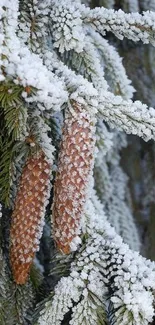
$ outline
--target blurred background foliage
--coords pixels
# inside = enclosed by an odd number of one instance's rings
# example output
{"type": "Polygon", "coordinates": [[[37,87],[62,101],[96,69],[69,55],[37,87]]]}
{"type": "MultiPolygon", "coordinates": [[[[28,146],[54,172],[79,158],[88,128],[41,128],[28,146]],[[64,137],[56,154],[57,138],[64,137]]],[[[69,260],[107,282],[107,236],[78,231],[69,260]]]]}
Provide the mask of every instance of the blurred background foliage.
{"type": "MultiPolygon", "coordinates": [[[[140,231],[142,242],[142,251],[141,253],[152,260],[155,260],[155,145],[153,141],[150,141],[146,143],[141,139],[135,136],[128,136],[128,146],[122,152],[122,158],[121,163],[123,168],[129,177],[129,184],[132,201],[133,213],[140,231]]],[[[106,35],[110,42],[116,46],[121,56],[128,75],[136,91],[134,97],[135,100],[140,100],[150,106],[155,107],[155,51],[153,45],[143,45],[141,42],[135,43],[126,39],[122,42],[110,35],[106,35]]],[[[88,2],[92,8],[99,6],[104,6],[107,8],[121,9],[127,12],[141,12],[145,10],[151,10],[155,11],[155,0],[93,0],[88,2]]]]}

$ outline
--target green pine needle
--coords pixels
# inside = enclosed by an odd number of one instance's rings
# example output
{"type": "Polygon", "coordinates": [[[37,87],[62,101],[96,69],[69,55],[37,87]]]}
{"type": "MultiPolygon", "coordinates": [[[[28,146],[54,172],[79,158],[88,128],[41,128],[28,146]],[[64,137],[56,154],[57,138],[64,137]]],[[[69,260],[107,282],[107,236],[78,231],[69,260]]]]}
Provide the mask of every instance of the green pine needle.
{"type": "Polygon", "coordinates": [[[0,118],[1,122],[0,128],[1,126],[0,139],[0,199],[6,206],[10,206],[10,193],[15,166],[14,161],[16,155],[17,141],[21,141],[23,134],[23,129],[26,129],[27,111],[26,106],[25,108],[23,104],[22,95],[23,87],[19,85],[15,85],[12,81],[8,81],[0,84],[0,118]]]}

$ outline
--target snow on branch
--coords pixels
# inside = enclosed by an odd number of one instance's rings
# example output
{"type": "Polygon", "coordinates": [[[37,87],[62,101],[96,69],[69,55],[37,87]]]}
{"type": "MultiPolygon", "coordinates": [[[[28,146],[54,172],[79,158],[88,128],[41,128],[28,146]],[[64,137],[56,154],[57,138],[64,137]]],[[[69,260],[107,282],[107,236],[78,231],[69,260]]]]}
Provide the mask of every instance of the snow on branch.
{"type": "Polygon", "coordinates": [[[16,38],[15,41],[15,47],[11,46],[9,40],[7,45],[10,49],[10,55],[8,56],[8,60],[6,60],[4,69],[8,76],[10,78],[14,80],[15,84],[19,84],[24,87],[22,95],[26,102],[31,103],[36,102],[36,104],[41,111],[48,110],[60,110],[62,104],[67,101],[68,95],[64,88],[64,84],[50,71],[46,67],[43,63],[41,58],[36,54],[32,53],[25,47],[21,47],[21,45],[16,38]],[[29,91],[25,91],[28,89],[25,87],[29,87],[29,91]]]}
{"type": "Polygon", "coordinates": [[[39,0],[32,0],[26,1],[28,0],[23,0],[21,1],[20,2],[20,14],[18,18],[18,27],[19,25],[18,31],[18,35],[21,40],[22,44],[27,44],[32,51],[33,52],[37,53],[41,53],[41,51],[45,46],[46,48],[46,40],[48,36],[48,26],[50,6],[50,0],[43,0],[45,1],[39,0]]]}
{"type": "Polygon", "coordinates": [[[94,169],[94,177],[95,187],[98,196],[104,206],[107,217],[110,223],[115,227],[115,231],[123,238],[124,242],[128,244],[131,249],[138,251],[140,251],[140,240],[137,228],[134,221],[132,208],[128,206],[127,201],[128,183],[128,179],[120,166],[119,166],[121,157],[120,152],[121,148],[119,146],[121,143],[122,147],[127,146],[125,133],[114,131],[113,133],[108,131],[102,120],[99,120],[97,126],[97,139],[96,144],[98,149],[98,153],[96,157],[94,169]]]}
{"type": "Polygon", "coordinates": [[[104,35],[109,31],[115,34],[119,39],[123,39],[124,36],[136,42],[140,40],[145,44],[150,43],[155,45],[155,13],[148,11],[142,13],[144,14],[134,13],[130,13],[128,14],[121,10],[116,11],[112,9],[107,9],[103,7],[99,8],[91,9],[90,8],[70,0],[68,1],[62,0],[58,1],[52,0],[50,18],[52,22],[51,27],[52,32],[52,36],[54,40],[54,46],[59,48],[59,52],[64,52],[64,50],[70,51],[69,50],[73,49],[77,52],[82,52],[85,42],[85,37],[87,33],[87,29],[86,26],[90,26],[94,29],[100,33],[104,35]]]}
{"type": "Polygon", "coordinates": [[[111,32],[120,39],[122,39],[125,37],[132,40],[136,42],[140,40],[146,44],[150,43],[155,46],[155,13],[147,11],[142,14],[136,13],[131,13],[127,14],[120,10],[116,11],[112,9],[108,9],[101,7],[103,8],[96,8],[92,10],[85,8],[82,13],[82,18],[85,23],[91,25],[95,30],[104,35],[108,32],[111,32]]]}
{"type": "Polygon", "coordinates": [[[144,104],[139,101],[132,102],[131,100],[125,100],[120,96],[115,96],[109,92],[105,92],[100,99],[98,109],[99,112],[106,122],[108,122],[111,127],[115,127],[120,130],[124,130],[128,134],[132,134],[141,137],[146,141],[151,139],[155,139],[155,109],[151,107],[149,108],[144,104]]]}
{"type": "Polygon", "coordinates": [[[105,73],[105,77],[107,80],[115,95],[120,95],[125,99],[127,99],[132,98],[133,94],[135,91],[132,85],[130,80],[127,75],[124,67],[122,62],[122,58],[119,55],[115,48],[111,45],[110,45],[108,41],[100,35],[94,31],[91,31],[91,36],[93,39],[94,44],[100,52],[101,59],[103,60],[103,66],[105,73]]]}
{"type": "Polygon", "coordinates": [[[3,9],[1,10],[0,17],[1,19],[0,24],[1,34],[0,32],[1,57],[1,66],[0,81],[7,79],[12,80],[16,84],[23,85],[23,91],[22,95],[25,100],[30,103],[35,102],[40,110],[51,109],[60,110],[61,105],[66,101],[68,97],[67,93],[64,88],[64,84],[53,73],[47,69],[39,55],[33,53],[25,46],[23,44],[17,35],[18,21],[18,1],[2,1],[3,9]]]}
{"type": "Polygon", "coordinates": [[[97,90],[93,87],[93,84],[86,79],[81,75],[77,75],[75,72],[70,69],[54,56],[53,55],[50,51],[46,51],[45,55],[44,56],[44,60],[45,64],[49,71],[54,69],[56,75],[61,81],[65,83],[66,89],[68,93],[69,100],[73,100],[76,101],[81,104],[93,115],[97,113],[98,98],[98,94],[97,90]]]}
{"type": "Polygon", "coordinates": [[[152,292],[155,288],[155,265],[142,257],[136,252],[132,252],[126,244],[122,243],[121,237],[116,234],[115,231],[106,220],[104,213],[101,209],[100,204],[96,210],[91,201],[89,201],[85,211],[86,223],[85,232],[86,236],[85,245],[80,249],[71,265],[71,272],[69,276],[62,278],[55,288],[52,300],[47,302],[44,309],[42,310],[37,324],[60,325],[68,311],[72,310],[70,324],[78,325],[84,323],[98,325],[101,318],[105,324],[109,321],[111,316],[107,308],[108,302],[105,305],[105,297],[109,297],[109,302],[113,303],[113,319],[116,325],[146,325],[152,320],[153,314],[153,306],[154,298],[152,292]],[[93,322],[90,320],[92,315],[93,322]]]}
{"type": "MultiPolygon", "coordinates": [[[[52,23],[52,27],[51,28],[52,34],[54,41],[54,47],[59,48],[59,52],[64,52],[64,50],[69,50],[74,49],[78,52],[81,52],[83,49],[85,35],[82,24],[81,15],[79,8],[81,7],[79,3],[72,2],[71,0],[65,1],[66,0],[61,0],[57,1],[53,0],[51,6],[51,11],[50,16],[52,23]]],[[[85,6],[81,6],[84,7],[85,9],[85,6]]]]}
{"type": "Polygon", "coordinates": [[[74,69],[76,73],[80,74],[85,78],[93,83],[93,85],[97,90],[100,93],[103,89],[106,90],[108,89],[108,85],[106,79],[105,81],[104,73],[104,69],[102,65],[101,60],[100,51],[99,53],[98,48],[94,42],[91,36],[87,35],[85,39],[85,44],[82,52],[78,53],[76,51],[72,51],[71,61],[71,65],[72,69],[74,69]]]}
{"type": "MultiPolygon", "coordinates": [[[[77,101],[85,106],[90,111],[94,114],[98,112],[103,116],[104,120],[110,124],[110,126],[115,127],[124,131],[129,134],[134,134],[145,139],[147,141],[150,139],[155,139],[154,132],[155,134],[155,111],[152,107],[148,109],[147,105],[143,104],[139,101],[132,102],[131,100],[124,100],[121,96],[117,96],[103,89],[99,91],[100,97],[97,91],[89,81],[80,75],[76,75],[74,71],[70,70],[69,68],[59,61],[54,58],[50,52],[47,52],[45,56],[46,66],[50,67],[52,62],[53,67],[57,76],[65,82],[66,88],[69,94],[69,99],[77,101]]],[[[100,84],[100,78],[99,80],[99,86],[100,84]]]]}

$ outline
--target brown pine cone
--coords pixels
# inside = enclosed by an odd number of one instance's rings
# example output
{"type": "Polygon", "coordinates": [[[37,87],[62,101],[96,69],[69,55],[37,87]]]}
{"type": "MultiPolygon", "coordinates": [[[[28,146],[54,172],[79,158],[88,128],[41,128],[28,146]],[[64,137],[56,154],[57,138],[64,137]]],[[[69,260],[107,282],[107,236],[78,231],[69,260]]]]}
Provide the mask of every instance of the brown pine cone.
{"type": "Polygon", "coordinates": [[[53,228],[54,236],[58,249],[64,253],[69,254],[71,250],[70,244],[74,242],[79,232],[81,215],[82,214],[88,190],[88,186],[91,179],[94,159],[95,137],[95,130],[94,123],[89,113],[85,110],[84,110],[80,104],[74,102],[72,109],[67,114],[64,124],[60,154],[58,164],[58,171],[56,177],[54,189],[53,214],[53,228]]]}
{"type": "Polygon", "coordinates": [[[48,202],[49,193],[50,185],[50,165],[47,161],[45,156],[42,151],[37,155],[31,156],[27,161],[22,173],[18,190],[15,202],[15,205],[13,213],[10,234],[11,242],[10,249],[10,253],[11,263],[14,280],[19,284],[24,284],[28,277],[30,268],[35,254],[39,247],[39,243],[43,228],[44,220],[45,208],[48,202]]]}

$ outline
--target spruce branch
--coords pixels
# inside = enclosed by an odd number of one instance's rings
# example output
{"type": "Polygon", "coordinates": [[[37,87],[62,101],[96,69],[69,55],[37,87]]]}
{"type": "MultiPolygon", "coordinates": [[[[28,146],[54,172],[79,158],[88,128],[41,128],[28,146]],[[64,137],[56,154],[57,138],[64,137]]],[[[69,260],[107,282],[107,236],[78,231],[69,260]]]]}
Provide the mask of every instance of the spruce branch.
{"type": "Polygon", "coordinates": [[[94,88],[98,90],[98,92],[101,92],[104,88],[104,90],[108,89],[108,85],[105,79],[104,74],[104,70],[101,63],[101,59],[100,54],[97,47],[95,46],[91,36],[87,35],[85,39],[85,44],[82,52],[78,53],[74,50],[70,52],[64,52],[63,57],[65,64],[67,65],[78,74],[80,74],[86,79],[93,84],[94,88]]]}
{"type": "Polygon", "coordinates": [[[137,135],[147,141],[155,138],[155,111],[153,107],[148,108],[147,105],[143,104],[139,101],[132,102],[131,100],[125,100],[120,96],[115,96],[109,92],[105,92],[99,100],[99,104],[98,108],[99,112],[99,115],[103,117],[106,122],[112,127],[117,127],[117,129],[125,131],[128,134],[132,134],[137,135]]]}
{"type": "Polygon", "coordinates": [[[83,50],[84,39],[85,37],[85,33],[82,25],[81,14],[79,10],[80,3],[69,0],[69,1],[60,0],[59,2],[52,0],[51,5],[50,20],[51,18],[51,30],[54,47],[58,48],[60,53],[63,53],[65,49],[66,51],[70,50],[75,49],[75,51],[79,53],[83,50]]]}
{"type": "Polygon", "coordinates": [[[33,287],[32,286],[30,282],[28,282],[25,286],[21,287],[20,288],[14,285],[10,276],[10,273],[3,254],[1,248],[0,250],[0,271],[1,275],[0,282],[0,323],[3,325],[21,325],[23,324],[28,325],[31,320],[31,313],[30,311],[32,307],[35,300],[33,287]]]}
{"type": "Polygon", "coordinates": [[[9,80],[2,83],[1,82],[0,89],[0,95],[1,111],[2,117],[4,120],[4,126],[8,133],[8,135],[12,140],[13,141],[21,140],[26,132],[27,108],[25,104],[24,106],[24,102],[22,97],[23,87],[19,85],[14,84],[11,80],[9,80]]]}
{"type": "Polygon", "coordinates": [[[81,75],[77,75],[76,72],[68,68],[64,63],[59,60],[59,58],[54,55],[49,51],[46,51],[44,55],[44,61],[46,66],[49,70],[53,69],[55,72],[56,76],[62,80],[63,80],[64,84],[68,94],[68,99],[69,100],[65,102],[65,108],[69,107],[68,106],[68,102],[69,101],[69,106],[72,101],[72,100],[77,102],[84,106],[86,110],[88,110],[90,114],[94,115],[97,111],[96,109],[98,101],[98,93],[93,84],[86,79],[81,75]]]}
{"type": "Polygon", "coordinates": [[[137,253],[130,250],[128,246],[122,243],[122,239],[115,233],[115,231],[106,220],[102,207],[100,203],[94,208],[90,200],[85,211],[85,227],[83,223],[83,230],[86,236],[84,245],[76,254],[74,260],[71,264],[70,276],[61,278],[54,290],[54,295],[51,302],[49,300],[41,312],[38,320],[38,324],[58,325],[62,324],[65,314],[72,310],[70,324],[82,325],[85,320],[90,324],[106,324],[106,320],[113,324],[119,325],[121,320],[121,325],[147,325],[152,319],[154,298],[152,292],[155,287],[155,264],[143,258],[137,253]],[[94,306],[88,303],[91,295],[94,306]],[[102,317],[98,310],[98,306],[102,311],[102,317]],[[146,304],[142,304],[142,299],[145,299],[146,304]],[[93,308],[93,315],[88,307],[93,308]],[[85,306],[87,306],[87,314],[85,311],[85,306]],[[89,318],[90,314],[93,317],[89,318]]]}
{"type": "MultiPolygon", "coordinates": [[[[128,100],[132,95],[133,90],[116,53],[100,35],[110,31],[120,38],[127,37],[136,41],[140,40],[154,44],[154,13],[148,13],[128,15],[121,11],[115,12],[103,8],[91,10],[82,5],[80,0],[51,0],[8,1],[2,0],[0,15],[1,72],[0,79],[4,88],[0,94],[0,101],[2,110],[0,124],[1,128],[0,147],[1,153],[0,178],[4,191],[3,201],[10,196],[10,187],[17,187],[18,179],[12,172],[19,167],[21,174],[13,215],[11,229],[11,261],[15,280],[19,283],[25,283],[35,253],[38,248],[45,214],[46,199],[50,196],[48,189],[50,174],[49,166],[53,158],[54,149],[50,139],[57,136],[52,128],[52,115],[64,109],[59,115],[61,120],[63,112],[65,120],[54,193],[53,215],[54,219],[53,228],[58,248],[65,253],[77,249],[77,244],[81,243],[81,247],[72,255],[73,259],[71,265],[70,256],[66,259],[66,269],[62,258],[60,265],[55,265],[50,274],[63,276],[45,303],[38,322],[42,325],[46,324],[59,325],[65,322],[76,325],[90,324],[101,325],[109,323],[119,325],[148,325],[154,313],[154,298],[152,293],[155,288],[155,269],[154,264],[142,258],[128,249],[107,222],[103,211],[94,194],[90,199],[92,189],[89,183],[92,178],[92,170],[95,153],[95,114],[98,118],[97,133],[104,132],[104,136],[98,140],[99,158],[104,163],[99,162],[98,177],[103,173],[105,183],[113,193],[104,194],[105,203],[112,205],[108,217],[110,218],[114,211],[121,224],[119,231],[123,232],[122,209],[129,220],[131,212],[127,209],[124,196],[126,181],[119,165],[119,154],[115,148],[119,149],[122,144],[115,142],[116,134],[111,138],[102,120],[127,132],[141,136],[146,140],[154,139],[155,123],[155,110],[139,103],[128,100]],[[109,92],[105,76],[113,92],[124,96],[115,96],[109,92]],[[60,59],[66,56],[66,60],[64,65],[60,59]],[[117,194],[117,182],[121,185],[117,194]],[[20,168],[26,160],[25,169],[20,168]],[[82,232],[81,240],[76,237],[82,232]],[[12,84],[7,89],[7,82],[12,84]],[[108,154],[112,162],[107,160],[108,154]],[[68,69],[68,57],[70,62],[68,69]]],[[[29,294],[28,285],[9,287],[10,292],[13,292],[15,316],[9,323],[19,324],[28,322],[25,309],[28,305],[29,294]]],[[[6,314],[3,307],[2,316],[5,322],[6,314]]],[[[35,276],[33,281],[37,290],[38,285],[35,276]]],[[[2,294],[5,295],[3,288],[3,269],[2,272],[2,294]]],[[[8,301],[13,301],[12,297],[6,295],[8,301]]],[[[60,147],[56,147],[56,157],[60,147]]]]}
{"type": "Polygon", "coordinates": [[[19,154],[17,143],[23,142],[23,141],[27,134],[26,124],[27,122],[27,108],[24,104],[21,95],[23,91],[23,87],[16,85],[13,82],[9,81],[7,82],[1,83],[0,88],[0,98],[1,110],[0,114],[1,118],[0,146],[1,157],[0,166],[0,191],[1,199],[6,205],[10,205],[10,193],[13,180],[15,165],[15,158],[18,152],[19,154]]]}
{"type": "Polygon", "coordinates": [[[126,14],[121,10],[115,11],[112,9],[108,9],[101,7],[103,8],[97,8],[90,10],[89,8],[83,10],[82,15],[82,19],[85,24],[90,24],[91,27],[103,35],[110,31],[121,40],[125,37],[132,40],[132,41],[136,42],[140,40],[145,44],[152,43],[150,44],[155,45],[155,16],[154,12],[147,11],[142,14],[136,13],[126,14]]]}
{"type": "Polygon", "coordinates": [[[22,0],[19,3],[19,8],[20,14],[18,18],[19,22],[19,24],[18,35],[23,43],[28,45],[31,50],[31,51],[36,53],[41,54],[44,49],[46,45],[46,40],[48,36],[48,25],[50,6],[50,2],[49,0],[43,1],[45,2],[38,0],[36,1],[32,0],[28,1],[22,0]]]}
{"type": "Polygon", "coordinates": [[[135,90],[131,84],[131,80],[128,77],[126,73],[125,69],[123,65],[122,60],[119,55],[115,48],[111,45],[109,43],[107,40],[97,33],[93,31],[91,31],[91,36],[93,40],[95,46],[98,50],[100,54],[101,60],[103,61],[102,64],[104,68],[105,78],[107,81],[111,91],[112,92],[116,95],[120,95],[121,96],[125,99],[129,99],[133,97],[133,92],[134,94],[135,90]]]}
{"type": "Polygon", "coordinates": [[[83,296],[81,300],[72,310],[72,318],[70,322],[70,325],[79,325],[83,324],[88,325],[108,325],[108,321],[106,311],[106,306],[105,306],[103,301],[99,299],[99,298],[95,293],[88,289],[88,293],[84,294],[83,292],[83,296]]]}
{"type": "MultiPolygon", "coordinates": [[[[103,126],[103,121],[98,121],[101,123],[97,125],[98,136],[96,145],[99,151],[96,158],[94,172],[95,188],[97,192],[99,198],[103,204],[108,219],[110,223],[114,226],[117,233],[123,238],[124,242],[128,244],[130,248],[134,250],[139,251],[141,246],[139,233],[134,221],[133,212],[127,201],[128,183],[128,179],[122,169],[120,165],[120,160],[121,158],[120,153],[122,149],[121,146],[119,149],[119,143],[123,147],[127,146],[125,134],[115,131],[115,132],[108,134],[107,130],[103,126]],[[113,136],[112,140],[113,140],[112,144],[108,151],[107,155],[105,155],[107,149],[106,146],[110,145],[110,135],[113,136]],[[100,138],[105,140],[100,142],[100,138]]],[[[95,204],[95,199],[94,201],[95,194],[93,197],[93,204],[95,204]]]]}

